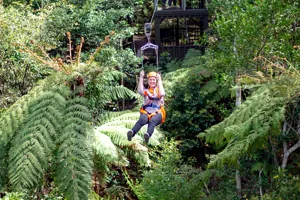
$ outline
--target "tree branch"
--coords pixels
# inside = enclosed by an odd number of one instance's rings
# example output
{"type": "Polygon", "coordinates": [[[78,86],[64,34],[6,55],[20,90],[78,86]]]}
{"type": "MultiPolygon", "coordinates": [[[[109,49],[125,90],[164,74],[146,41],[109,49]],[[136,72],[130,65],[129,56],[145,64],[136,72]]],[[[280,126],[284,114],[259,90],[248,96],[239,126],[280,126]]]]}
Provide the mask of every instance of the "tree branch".
{"type": "Polygon", "coordinates": [[[285,168],[287,163],[287,160],[290,154],[300,147],[300,140],[298,140],[298,142],[286,151],[287,147],[284,148],[286,148],[284,152],[284,156],[282,164],[282,168],[285,168]]]}

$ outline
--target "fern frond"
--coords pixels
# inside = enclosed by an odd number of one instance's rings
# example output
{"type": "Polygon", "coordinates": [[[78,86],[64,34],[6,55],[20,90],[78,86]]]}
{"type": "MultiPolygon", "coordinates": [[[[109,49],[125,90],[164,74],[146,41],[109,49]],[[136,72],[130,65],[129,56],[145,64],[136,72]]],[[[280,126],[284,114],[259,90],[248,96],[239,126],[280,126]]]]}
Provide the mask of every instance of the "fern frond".
{"type": "Polygon", "coordinates": [[[116,87],[111,87],[110,90],[111,94],[110,92],[110,97],[112,100],[125,99],[130,99],[137,98],[137,94],[131,90],[123,86],[114,86],[116,87]]]}
{"type": "Polygon", "coordinates": [[[55,181],[60,191],[60,192],[64,193],[67,199],[72,199],[76,200],[87,199],[90,192],[91,182],[92,164],[91,160],[92,152],[91,147],[87,141],[88,135],[86,134],[92,130],[89,124],[91,120],[91,115],[87,107],[87,100],[83,98],[76,98],[70,100],[66,102],[65,114],[64,115],[66,119],[63,123],[62,135],[57,138],[58,143],[59,141],[58,156],[58,162],[57,166],[56,171],[55,181]]]}
{"type": "Polygon", "coordinates": [[[192,49],[189,49],[182,62],[182,66],[185,67],[190,67],[194,66],[202,64],[201,63],[200,55],[201,56],[200,50],[194,49],[190,48],[192,49]]]}
{"type": "MultiPolygon", "coordinates": [[[[106,123],[98,127],[97,130],[111,137],[113,143],[122,146],[126,146],[131,143],[127,143],[127,138],[126,134],[135,124],[139,118],[140,114],[139,112],[125,111],[127,112],[116,112],[111,115],[116,117],[108,118],[107,117],[106,123]],[[124,143],[122,141],[125,139],[124,143]]],[[[158,145],[159,143],[159,139],[163,137],[163,135],[161,131],[157,128],[156,128],[150,140],[149,139],[149,144],[154,145],[158,145]]],[[[142,127],[142,128],[134,138],[133,141],[138,140],[136,141],[142,142],[142,136],[146,133],[147,125],[146,125],[142,127]]]]}
{"type": "MultiPolygon", "coordinates": [[[[139,163],[143,166],[149,166],[150,164],[150,159],[148,154],[148,150],[145,146],[141,145],[142,141],[143,141],[141,136],[140,135],[136,135],[133,141],[131,142],[127,140],[127,136],[126,134],[128,130],[127,128],[120,126],[101,126],[96,129],[96,132],[99,132],[108,136],[117,149],[126,147],[127,148],[128,148],[130,152],[136,160],[139,163]]],[[[123,162],[122,161],[126,155],[124,153],[119,151],[118,158],[121,162],[122,164],[123,162]]],[[[146,132],[145,129],[144,132],[146,132]]],[[[106,150],[101,150],[104,151],[106,150]]]]}
{"type": "Polygon", "coordinates": [[[40,84],[33,89],[26,95],[21,98],[16,102],[8,109],[7,108],[6,112],[1,115],[0,122],[0,141],[3,141],[5,145],[18,129],[23,122],[26,117],[27,119],[28,111],[28,104],[32,99],[36,98],[37,93],[41,92],[43,88],[44,82],[45,81],[41,81],[40,84]]]}
{"type": "Polygon", "coordinates": [[[48,92],[40,93],[39,98],[29,103],[28,110],[28,116],[19,134],[13,139],[12,146],[9,153],[9,177],[13,188],[18,189],[35,187],[42,178],[47,165],[48,158],[54,147],[54,142],[52,138],[53,136],[60,128],[59,124],[55,123],[61,119],[61,110],[63,106],[64,98],[59,95],[48,92]]]}
{"type": "Polygon", "coordinates": [[[128,146],[131,144],[128,140],[127,142],[127,136],[126,134],[128,130],[126,127],[122,126],[114,126],[116,125],[110,126],[102,125],[102,126],[97,128],[97,131],[101,131],[100,132],[105,134],[110,137],[113,143],[118,146],[128,146]]]}
{"type": "Polygon", "coordinates": [[[108,136],[98,131],[94,131],[95,134],[93,138],[92,145],[93,148],[96,152],[96,154],[103,156],[103,157],[112,162],[116,161],[118,158],[118,152],[116,147],[108,136]]]}
{"type": "Polygon", "coordinates": [[[258,146],[264,146],[268,139],[268,136],[272,136],[281,133],[281,125],[285,116],[285,107],[292,98],[299,93],[300,90],[299,85],[300,77],[292,71],[290,73],[286,71],[287,74],[285,74],[262,85],[241,105],[227,118],[222,122],[214,126],[199,135],[206,137],[206,142],[215,144],[220,147],[225,147],[225,149],[215,156],[213,156],[211,162],[209,163],[209,167],[216,166],[221,166],[225,163],[230,164],[236,164],[237,159],[241,156],[250,152],[258,146]]]}
{"type": "Polygon", "coordinates": [[[31,100],[36,99],[38,95],[43,89],[45,81],[40,81],[38,85],[31,90],[28,94],[22,97],[11,106],[1,115],[0,120],[0,148],[1,154],[0,158],[1,160],[0,187],[5,187],[8,181],[8,165],[9,159],[8,159],[10,144],[11,139],[18,133],[25,120],[27,119],[29,110],[28,111],[28,106],[31,100]]]}
{"type": "Polygon", "coordinates": [[[128,166],[129,162],[124,153],[120,148],[116,146],[108,136],[98,131],[94,131],[95,135],[91,139],[92,146],[95,151],[97,162],[101,162],[101,166],[103,167],[105,171],[109,172],[109,167],[107,167],[111,164],[113,164],[117,166],[128,166]]]}
{"type": "Polygon", "coordinates": [[[135,143],[132,145],[131,146],[134,152],[134,157],[140,165],[145,166],[150,166],[151,162],[148,152],[148,148],[145,147],[139,143],[135,143]]]}
{"type": "MultiPolygon", "coordinates": [[[[135,124],[140,116],[139,112],[122,111],[124,112],[115,112],[110,114],[112,115],[107,114],[106,123],[103,124],[97,127],[94,131],[107,135],[115,146],[122,148],[126,147],[132,154],[135,158],[141,165],[148,166],[150,165],[150,160],[148,154],[148,149],[142,145],[143,141],[143,134],[146,133],[147,125],[143,127],[133,139],[132,141],[127,141],[127,134],[128,130],[132,128],[135,124]]],[[[155,129],[154,133],[149,141],[149,144],[154,145],[158,145],[160,139],[164,135],[158,130],[160,129],[155,129]]],[[[124,155],[119,155],[120,157],[124,155]]]]}

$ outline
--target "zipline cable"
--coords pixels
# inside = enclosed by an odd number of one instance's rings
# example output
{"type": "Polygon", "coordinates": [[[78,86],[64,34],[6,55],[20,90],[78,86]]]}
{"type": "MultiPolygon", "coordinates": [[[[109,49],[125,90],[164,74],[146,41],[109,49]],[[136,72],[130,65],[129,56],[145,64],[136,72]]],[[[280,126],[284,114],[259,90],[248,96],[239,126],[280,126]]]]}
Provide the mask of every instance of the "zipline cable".
{"type": "MultiPolygon", "coordinates": [[[[150,48],[155,50],[156,58],[156,62],[157,72],[158,70],[158,46],[154,44],[153,45],[150,41],[151,36],[151,32],[152,28],[151,30],[152,23],[155,13],[157,9],[158,0],[154,0],[154,9],[151,20],[150,19],[150,23],[145,23],[144,26],[144,31],[148,41],[147,44],[141,47],[141,55],[143,58],[143,53],[146,49],[150,48]]],[[[143,63],[144,59],[142,61],[142,69],[144,69],[144,67],[143,63]]]]}
{"type": "Polygon", "coordinates": [[[150,19],[150,23],[151,25],[156,11],[157,10],[158,0],[154,0],[154,9],[151,20],[150,19]]]}

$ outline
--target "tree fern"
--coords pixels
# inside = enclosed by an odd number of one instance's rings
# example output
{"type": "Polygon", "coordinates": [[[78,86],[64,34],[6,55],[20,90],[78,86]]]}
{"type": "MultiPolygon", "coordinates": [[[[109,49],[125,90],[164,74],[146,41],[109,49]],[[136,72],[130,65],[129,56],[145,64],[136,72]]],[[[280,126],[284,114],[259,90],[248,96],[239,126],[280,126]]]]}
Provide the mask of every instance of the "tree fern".
{"type": "MultiPolygon", "coordinates": [[[[43,183],[43,177],[46,171],[55,173],[49,173],[59,191],[68,199],[88,199],[88,195],[91,191],[92,157],[92,149],[89,142],[93,134],[91,127],[91,114],[87,104],[99,103],[101,110],[107,103],[120,98],[131,98],[137,96],[133,92],[124,87],[118,85],[117,81],[122,73],[106,71],[108,67],[101,67],[100,71],[97,64],[97,74],[90,70],[92,61],[103,45],[109,42],[109,37],[106,37],[94,54],[91,55],[87,65],[83,64],[79,64],[80,58],[78,57],[76,66],[69,64],[62,63],[57,59],[52,59],[40,45],[34,45],[44,54],[44,58],[40,54],[33,52],[28,46],[21,46],[22,50],[31,56],[45,64],[48,68],[52,68],[58,72],[46,78],[46,83],[37,88],[32,94],[21,98],[26,103],[19,105],[16,103],[12,108],[16,105],[20,110],[14,109],[1,117],[0,124],[7,124],[0,133],[6,136],[6,139],[0,140],[0,148],[9,151],[9,180],[13,190],[23,190],[40,191],[43,183]],[[91,97],[90,102],[83,98],[78,98],[77,95],[91,97]],[[83,91],[77,92],[79,86],[83,91]],[[107,76],[103,76],[105,70],[107,76]],[[89,86],[95,87],[90,89],[89,86]],[[97,76],[101,73],[102,76],[97,76]]],[[[67,33],[69,41],[71,43],[70,33],[67,33]]],[[[119,147],[118,153],[123,151],[119,147]]]]}
{"type": "Polygon", "coordinates": [[[50,170],[50,166],[55,166],[54,173],[52,177],[55,181],[56,185],[67,199],[86,199],[91,190],[92,153],[91,148],[88,142],[88,135],[91,131],[91,117],[90,112],[87,106],[87,100],[83,98],[69,97],[69,88],[63,85],[59,86],[56,84],[65,83],[65,77],[58,76],[49,77],[27,95],[23,97],[12,106],[1,116],[0,121],[1,126],[0,130],[1,138],[0,143],[1,155],[1,168],[3,173],[0,174],[1,187],[4,187],[8,180],[11,185],[13,190],[17,191],[26,190],[34,191],[32,190],[42,186],[45,172],[50,170]],[[4,173],[8,170],[8,176],[4,173]]]}
{"type": "Polygon", "coordinates": [[[206,138],[206,142],[215,144],[220,147],[226,147],[221,152],[214,156],[213,155],[209,166],[220,166],[226,163],[234,165],[239,157],[244,154],[251,153],[253,149],[265,146],[267,142],[268,136],[273,136],[279,134],[281,131],[282,122],[285,116],[285,105],[297,96],[300,90],[299,85],[300,77],[298,72],[293,69],[287,69],[281,68],[280,70],[282,74],[278,77],[268,79],[264,78],[265,83],[257,86],[259,89],[241,105],[227,118],[222,122],[210,128],[200,135],[206,138]]]}

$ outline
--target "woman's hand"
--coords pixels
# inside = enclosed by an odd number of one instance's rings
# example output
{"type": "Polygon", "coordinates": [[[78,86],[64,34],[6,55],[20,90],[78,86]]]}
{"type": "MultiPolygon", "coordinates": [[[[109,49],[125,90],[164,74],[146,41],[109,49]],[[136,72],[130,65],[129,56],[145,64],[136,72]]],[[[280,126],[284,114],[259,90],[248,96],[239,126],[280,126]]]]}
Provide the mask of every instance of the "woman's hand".
{"type": "Polygon", "coordinates": [[[143,69],[140,73],[140,78],[143,78],[145,74],[144,70],[143,69]]]}
{"type": "Polygon", "coordinates": [[[156,76],[157,80],[157,81],[161,81],[161,77],[160,73],[157,73],[157,78],[156,76]]]}

